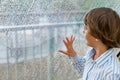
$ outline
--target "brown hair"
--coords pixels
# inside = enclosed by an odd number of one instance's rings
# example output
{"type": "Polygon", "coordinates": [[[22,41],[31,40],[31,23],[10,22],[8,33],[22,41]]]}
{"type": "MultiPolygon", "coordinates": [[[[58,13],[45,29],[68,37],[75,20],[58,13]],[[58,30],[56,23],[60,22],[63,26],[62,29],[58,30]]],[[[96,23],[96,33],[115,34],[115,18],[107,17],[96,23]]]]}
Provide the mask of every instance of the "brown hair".
{"type": "Polygon", "coordinates": [[[118,47],[116,48],[120,47],[120,18],[118,14],[113,10],[109,8],[101,7],[102,8],[97,8],[93,9],[87,13],[84,19],[84,23],[87,25],[89,25],[90,30],[90,34],[96,38],[101,40],[103,43],[109,47],[118,47]]]}

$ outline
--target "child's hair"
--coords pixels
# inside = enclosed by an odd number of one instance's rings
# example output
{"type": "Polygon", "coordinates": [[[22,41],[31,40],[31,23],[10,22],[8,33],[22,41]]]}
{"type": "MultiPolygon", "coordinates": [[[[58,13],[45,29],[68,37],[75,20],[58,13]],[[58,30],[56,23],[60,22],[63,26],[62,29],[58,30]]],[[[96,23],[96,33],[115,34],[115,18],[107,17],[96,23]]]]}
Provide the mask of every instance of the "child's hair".
{"type": "Polygon", "coordinates": [[[116,48],[120,47],[120,18],[118,14],[113,10],[109,8],[101,7],[99,8],[97,8],[93,9],[87,13],[84,19],[85,26],[86,25],[88,25],[90,29],[90,34],[96,38],[101,40],[103,43],[109,47],[116,47],[116,48]]]}

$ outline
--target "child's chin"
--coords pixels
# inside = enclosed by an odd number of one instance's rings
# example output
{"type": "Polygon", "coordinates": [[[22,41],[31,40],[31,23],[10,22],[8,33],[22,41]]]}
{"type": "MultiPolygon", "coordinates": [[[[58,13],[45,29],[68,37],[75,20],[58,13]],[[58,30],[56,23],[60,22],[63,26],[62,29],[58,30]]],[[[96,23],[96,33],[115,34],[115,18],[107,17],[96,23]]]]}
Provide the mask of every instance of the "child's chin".
{"type": "Polygon", "coordinates": [[[86,45],[89,46],[89,45],[86,41],[86,45]]]}
{"type": "Polygon", "coordinates": [[[92,47],[90,44],[86,42],[86,44],[87,46],[92,47]]]}

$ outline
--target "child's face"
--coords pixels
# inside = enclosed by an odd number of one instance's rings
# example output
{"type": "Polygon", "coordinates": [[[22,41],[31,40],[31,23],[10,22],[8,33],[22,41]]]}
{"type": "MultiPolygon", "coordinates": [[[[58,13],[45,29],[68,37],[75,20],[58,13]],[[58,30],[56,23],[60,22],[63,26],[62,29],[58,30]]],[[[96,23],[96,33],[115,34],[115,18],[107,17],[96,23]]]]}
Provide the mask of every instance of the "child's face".
{"type": "Polygon", "coordinates": [[[83,32],[86,40],[86,44],[89,46],[94,47],[96,43],[96,38],[91,35],[90,32],[89,25],[85,25],[84,28],[83,32]]]}

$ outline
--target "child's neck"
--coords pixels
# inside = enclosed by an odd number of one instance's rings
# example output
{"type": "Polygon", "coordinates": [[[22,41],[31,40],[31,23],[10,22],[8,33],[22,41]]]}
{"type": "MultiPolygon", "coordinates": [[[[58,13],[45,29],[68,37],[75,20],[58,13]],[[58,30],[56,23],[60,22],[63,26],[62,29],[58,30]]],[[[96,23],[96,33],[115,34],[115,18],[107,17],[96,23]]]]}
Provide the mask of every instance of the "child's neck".
{"type": "Polygon", "coordinates": [[[93,56],[93,60],[95,60],[99,57],[106,51],[109,49],[108,47],[104,46],[105,47],[100,47],[94,48],[95,50],[95,54],[93,56]]]}

